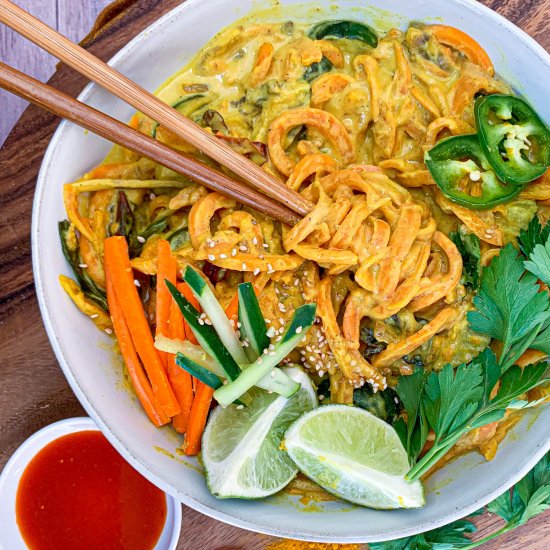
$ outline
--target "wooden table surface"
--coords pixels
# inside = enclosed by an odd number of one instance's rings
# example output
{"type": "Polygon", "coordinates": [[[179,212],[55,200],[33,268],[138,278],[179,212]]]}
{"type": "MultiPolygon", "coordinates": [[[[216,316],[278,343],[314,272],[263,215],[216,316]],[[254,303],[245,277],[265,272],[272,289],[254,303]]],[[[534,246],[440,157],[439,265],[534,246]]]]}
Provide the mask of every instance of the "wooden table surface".
{"type": "MultiPolygon", "coordinates": [[[[31,262],[30,231],[32,200],[37,175],[44,152],[59,121],[54,117],[31,106],[26,110],[0,151],[0,470],[19,444],[41,427],[61,419],[85,414],[62,374],[48,341],[39,312],[35,295],[31,262]]],[[[94,32],[85,41],[85,46],[97,56],[107,59],[150,23],[179,4],[182,0],[118,0],[99,18],[94,32]]],[[[275,539],[221,524],[184,506],[182,535],[177,550],[265,550],[275,539]]],[[[550,50],[550,0],[483,0],[485,4],[498,11],[537,39],[546,49],[550,50]]],[[[527,526],[483,547],[487,550],[538,549],[550,548],[550,512],[534,519],[527,526]]],[[[50,80],[51,84],[71,95],[77,95],[86,83],[82,77],[62,65],[50,80]]],[[[477,520],[480,536],[494,531],[500,523],[499,518],[486,514],[477,520]]],[[[62,0],[60,4],[77,11],[89,1],[82,0],[76,9],[74,0],[62,0]]],[[[33,4],[46,0],[31,0],[33,4]]]]}

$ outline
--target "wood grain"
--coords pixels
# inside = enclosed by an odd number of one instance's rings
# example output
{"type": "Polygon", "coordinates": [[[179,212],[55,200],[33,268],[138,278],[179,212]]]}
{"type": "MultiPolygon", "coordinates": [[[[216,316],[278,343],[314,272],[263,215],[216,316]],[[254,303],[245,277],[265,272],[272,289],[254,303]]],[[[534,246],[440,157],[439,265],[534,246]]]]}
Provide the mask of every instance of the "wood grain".
{"type": "MultiPolygon", "coordinates": [[[[31,106],[25,112],[0,151],[0,419],[0,468],[19,445],[36,430],[56,420],[84,413],[64,378],[49,345],[38,310],[35,296],[30,255],[30,227],[32,199],[36,178],[45,149],[58,123],[56,118],[31,106]]],[[[181,0],[118,0],[85,46],[102,59],[108,59],[135,35],[157,18],[179,4],[181,0]]],[[[265,550],[275,539],[218,523],[184,506],[183,528],[178,550],[265,550]]],[[[484,3],[494,8],[539,40],[546,49],[550,49],[550,0],[485,0],[484,3]]],[[[550,547],[550,512],[532,520],[528,525],[484,546],[485,550],[515,550],[519,548],[542,550],[550,547]]],[[[75,95],[84,87],[86,80],[62,65],[49,82],[68,94],[75,95]]],[[[486,514],[476,521],[480,527],[479,536],[493,532],[502,522],[494,516],[486,514]]],[[[46,0],[27,0],[33,7],[46,0]]],[[[68,8],[74,6],[73,0],[64,0],[68,8]]]]}

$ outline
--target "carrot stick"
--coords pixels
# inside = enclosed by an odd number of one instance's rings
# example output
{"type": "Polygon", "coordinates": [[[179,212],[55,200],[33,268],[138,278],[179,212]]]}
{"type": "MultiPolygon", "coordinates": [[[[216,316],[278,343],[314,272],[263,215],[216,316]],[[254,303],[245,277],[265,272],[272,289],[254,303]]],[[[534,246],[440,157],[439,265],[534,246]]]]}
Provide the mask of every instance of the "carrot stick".
{"type": "Polygon", "coordinates": [[[226,314],[228,318],[231,322],[232,319],[236,324],[238,320],[238,293],[236,293],[229,303],[227,307],[226,308],[226,314]]]}
{"type": "Polygon", "coordinates": [[[189,456],[198,454],[201,447],[201,439],[206,423],[214,390],[201,382],[197,381],[195,397],[192,406],[187,430],[183,446],[184,453],[189,456]]]}
{"type": "Polygon", "coordinates": [[[163,413],[171,417],[181,412],[181,410],[167,377],[157,351],[154,347],[153,339],[132,275],[127,243],[124,237],[116,236],[105,239],[104,259],[117,298],[132,338],[134,345],[147,373],[154,394],[163,413]]]}
{"type": "MultiPolygon", "coordinates": [[[[192,404],[194,399],[192,377],[175,363],[175,355],[167,354],[168,358],[167,365],[167,371],[172,387],[180,405],[181,413],[173,417],[172,421],[175,430],[181,433],[185,433],[188,425],[192,404]]],[[[176,303],[172,300],[170,314],[169,337],[181,340],[185,340],[185,331],[183,321],[183,317],[176,303]]],[[[180,290],[181,283],[178,287],[180,290]]]]}
{"type": "Polygon", "coordinates": [[[169,422],[170,418],[162,412],[153,393],[151,386],[144,372],[136,351],[121,308],[115,293],[108,265],[106,265],[106,279],[107,297],[109,309],[120,350],[123,358],[135,392],[141,404],[152,423],[158,427],[169,422]]]}
{"type": "Polygon", "coordinates": [[[431,31],[440,43],[450,46],[458,50],[466,56],[469,60],[485,69],[492,77],[494,74],[494,68],[489,56],[477,41],[464,32],[454,27],[442,25],[431,25],[426,27],[426,30],[431,31]]]}
{"type": "MultiPolygon", "coordinates": [[[[159,238],[158,244],[157,267],[156,304],[156,335],[160,334],[167,337],[169,336],[169,321],[172,301],[172,297],[165,283],[166,279],[175,285],[177,268],[176,261],[173,255],[168,241],[159,238]]],[[[158,352],[166,369],[168,361],[168,354],[162,352],[158,352]]]]}
{"type": "MultiPolygon", "coordinates": [[[[195,395],[190,414],[188,426],[183,446],[183,450],[186,455],[195,455],[200,451],[202,434],[204,430],[208,416],[214,390],[200,381],[195,379],[195,395]]],[[[232,299],[226,308],[225,312],[228,318],[237,321],[238,317],[238,292],[232,299]]]]}
{"type": "MultiPolygon", "coordinates": [[[[178,289],[184,296],[197,310],[201,311],[200,305],[189,286],[185,283],[181,283],[178,287],[178,289]]],[[[199,344],[194,334],[189,326],[184,319],[184,324],[186,337],[190,342],[196,345],[199,344]]]]}

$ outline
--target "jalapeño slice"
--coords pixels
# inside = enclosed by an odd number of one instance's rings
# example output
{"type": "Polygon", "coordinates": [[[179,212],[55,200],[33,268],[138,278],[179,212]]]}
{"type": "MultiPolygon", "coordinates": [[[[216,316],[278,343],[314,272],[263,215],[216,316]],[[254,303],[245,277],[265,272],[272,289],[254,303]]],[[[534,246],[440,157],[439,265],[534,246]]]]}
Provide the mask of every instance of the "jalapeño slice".
{"type": "Polygon", "coordinates": [[[440,190],[451,201],[471,209],[489,209],[501,203],[509,201],[521,191],[523,185],[516,185],[503,182],[497,177],[481,148],[477,134],[452,137],[442,140],[433,148],[425,153],[425,163],[440,190]]]}
{"type": "Polygon", "coordinates": [[[475,115],[480,144],[488,160],[498,177],[503,181],[513,184],[523,184],[531,181],[542,175],[550,165],[550,131],[534,110],[522,99],[514,96],[506,95],[491,95],[477,99],[475,107],[475,115]]]}

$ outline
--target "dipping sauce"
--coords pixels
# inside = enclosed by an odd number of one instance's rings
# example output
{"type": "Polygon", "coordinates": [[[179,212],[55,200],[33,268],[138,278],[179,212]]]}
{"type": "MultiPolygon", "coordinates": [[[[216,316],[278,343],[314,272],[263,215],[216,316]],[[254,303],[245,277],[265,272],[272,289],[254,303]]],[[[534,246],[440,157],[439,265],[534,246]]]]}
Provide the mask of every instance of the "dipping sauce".
{"type": "Polygon", "coordinates": [[[165,495],[130,466],[123,459],[99,431],[89,430],[63,436],[50,443],[37,454],[26,468],[19,483],[16,500],[16,512],[17,524],[26,543],[31,550],[151,550],[158,540],[164,526],[167,510],[165,495]]]}

